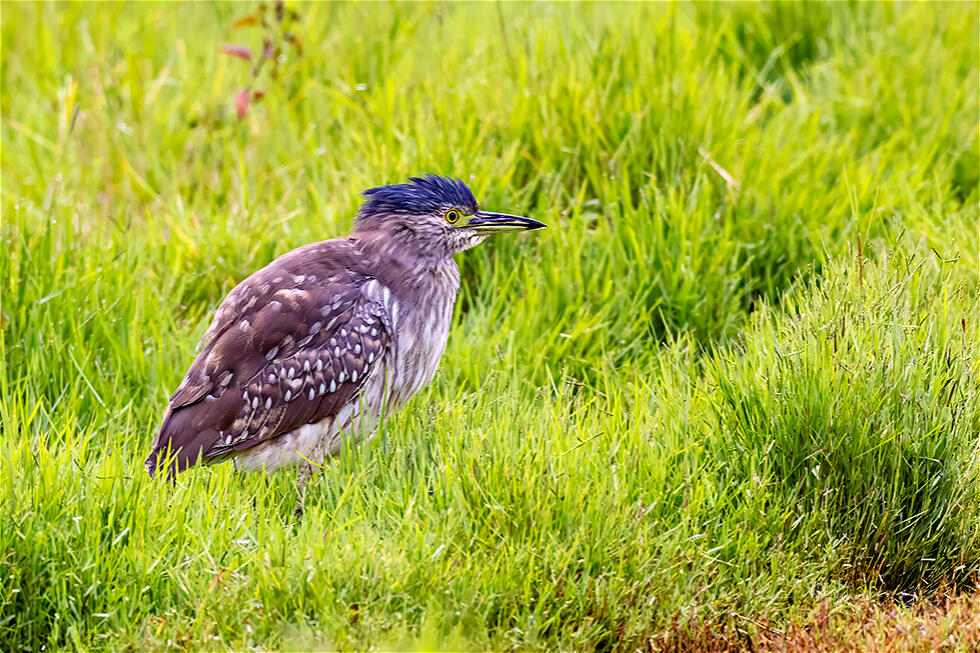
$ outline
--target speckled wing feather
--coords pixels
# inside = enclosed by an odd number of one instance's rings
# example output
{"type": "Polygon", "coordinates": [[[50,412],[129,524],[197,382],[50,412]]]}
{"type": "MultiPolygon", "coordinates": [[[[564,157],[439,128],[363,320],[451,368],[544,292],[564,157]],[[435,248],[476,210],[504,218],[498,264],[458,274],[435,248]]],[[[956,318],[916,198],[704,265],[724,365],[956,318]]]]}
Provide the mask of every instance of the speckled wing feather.
{"type": "Polygon", "coordinates": [[[214,462],[300,427],[332,416],[355,398],[366,377],[383,361],[390,342],[391,326],[384,306],[363,296],[361,286],[369,280],[350,241],[340,239],[311,244],[281,257],[237,286],[218,308],[214,320],[202,340],[202,349],[171,399],[146,465],[152,475],[168,450],[176,453],[170,473],[182,471],[199,460],[214,462]]]}

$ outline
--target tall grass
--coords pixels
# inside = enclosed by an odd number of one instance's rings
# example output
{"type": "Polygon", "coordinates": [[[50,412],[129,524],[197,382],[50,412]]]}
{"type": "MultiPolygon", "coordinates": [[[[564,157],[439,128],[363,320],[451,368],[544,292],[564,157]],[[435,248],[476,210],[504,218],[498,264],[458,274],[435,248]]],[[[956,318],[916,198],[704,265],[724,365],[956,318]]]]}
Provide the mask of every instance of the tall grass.
{"type": "Polygon", "coordinates": [[[234,115],[232,96],[248,78],[244,63],[217,52],[220,44],[249,38],[231,26],[242,6],[4,4],[0,64],[2,207],[0,371],[0,648],[405,648],[634,649],[677,624],[708,624],[752,635],[757,623],[797,618],[825,599],[840,605],[896,592],[974,588],[980,566],[978,350],[978,17],[975,5],[659,4],[297,5],[304,56],[291,57],[243,122],[234,115]],[[227,464],[182,475],[176,488],[149,481],[140,465],[171,389],[179,382],[212,310],[238,279],[296,245],[345,233],[362,189],[422,172],[460,175],[489,208],[531,214],[551,226],[530,236],[497,240],[460,257],[463,285],[450,344],[436,382],[369,442],[345,449],[308,490],[303,521],[293,518],[294,475],[237,476],[227,464]]]}

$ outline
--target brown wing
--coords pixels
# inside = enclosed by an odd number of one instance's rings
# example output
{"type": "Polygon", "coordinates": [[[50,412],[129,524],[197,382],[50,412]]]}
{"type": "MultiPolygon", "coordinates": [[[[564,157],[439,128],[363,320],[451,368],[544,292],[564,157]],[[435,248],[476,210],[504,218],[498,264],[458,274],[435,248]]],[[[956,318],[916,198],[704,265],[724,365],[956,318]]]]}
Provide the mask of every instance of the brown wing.
{"type": "Polygon", "coordinates": [[[239,285],[222,304],[203,340],[204,346],[172,398],[146,464],[151,476],[169,451],[174,453],[169,473],[180,472],[198,460],[215,461],[302,426],[332,416],[355,397],[364,380],[384,360],[390,341],[390,321],[383,305],[364,299],[360,286],[370,278],[357,271],[358,262],[344,241],[326,241],[287,254],[239,285]]]}

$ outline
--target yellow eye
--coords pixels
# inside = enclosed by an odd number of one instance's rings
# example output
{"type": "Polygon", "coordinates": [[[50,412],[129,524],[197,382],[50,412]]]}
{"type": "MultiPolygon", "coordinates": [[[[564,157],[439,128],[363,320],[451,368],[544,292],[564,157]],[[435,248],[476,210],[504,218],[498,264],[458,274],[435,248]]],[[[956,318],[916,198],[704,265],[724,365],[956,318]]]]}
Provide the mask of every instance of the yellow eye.
{"type": "Polygon", "coordinates": [[[449,223],[454,224],[460,220],[461,214],[457,209],[451,209],[445,213],[445,218],[449,223]]]}

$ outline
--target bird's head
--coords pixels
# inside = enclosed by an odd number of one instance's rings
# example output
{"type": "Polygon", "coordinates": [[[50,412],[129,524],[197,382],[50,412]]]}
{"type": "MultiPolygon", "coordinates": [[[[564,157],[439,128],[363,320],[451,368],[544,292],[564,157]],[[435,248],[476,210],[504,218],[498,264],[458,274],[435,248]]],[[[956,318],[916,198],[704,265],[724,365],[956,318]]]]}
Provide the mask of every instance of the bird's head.
{"type": "Polygon", "coordinates": [[[490,235],[510,231],[521,231],[542,228],[546,225],[531,219],[512,215],[482,211],[469,188],[461,180],[433,175],[409,178],[409,183],[375,187],[362,192],[365,199],[357,215],[354,233],[382,238],[401,248],[409,248],[413,254],[421,256],[449,256],[479,244],[490,235]]]}

